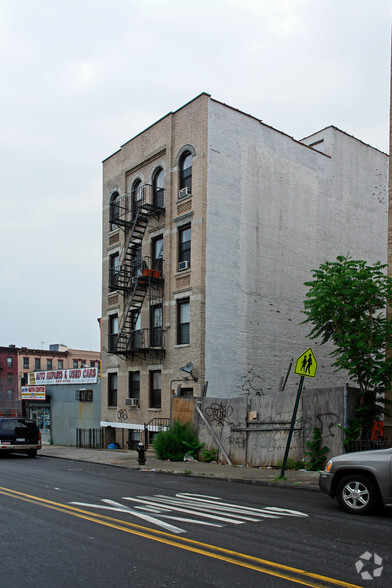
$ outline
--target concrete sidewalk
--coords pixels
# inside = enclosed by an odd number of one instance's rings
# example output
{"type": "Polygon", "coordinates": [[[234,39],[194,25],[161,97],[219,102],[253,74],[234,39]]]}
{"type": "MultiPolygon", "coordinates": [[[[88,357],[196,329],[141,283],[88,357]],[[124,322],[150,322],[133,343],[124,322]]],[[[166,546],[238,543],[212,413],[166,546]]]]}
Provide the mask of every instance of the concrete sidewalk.
{"type": "Polygon", "coordinates": [[[163,472],[171,474],[220,479],[224,480],[273,485],[283,487],[299,487],[318,491],[318,483],[319,473],[299,470],[286,470],[284,480],[277,480],[281,470],[277,468],[251,467],[222,465],[217,463],[191,462],[178,462],[164,461],[157,459],[152,451],[148,451],[146,455],[146,464],[142,467],[138,462],[138,455],[136,451],[109,449],[90,449],[67,446],[43,445],[42,449],[38,452],[38,456],[57,458],[96,463],[145,471],[163,472]]]}

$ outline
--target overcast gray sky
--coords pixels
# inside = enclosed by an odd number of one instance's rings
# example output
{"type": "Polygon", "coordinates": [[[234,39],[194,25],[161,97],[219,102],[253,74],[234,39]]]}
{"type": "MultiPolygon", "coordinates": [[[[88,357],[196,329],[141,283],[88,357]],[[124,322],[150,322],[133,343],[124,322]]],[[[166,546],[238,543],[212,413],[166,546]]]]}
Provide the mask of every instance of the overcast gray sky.
{"type": "Polygon", "coordinates": [[[388,153],[391,0],[139,0],[0,0],[1,93],[0,98],[1,200],[0,237],[0,344],[45,348],[51,343],[62,343],[75,348],[99,350],[99,330],[97,320],[101,312],[101,161],[140,131],[204,91],[223,102],[262,119],[266,123],[299,139],[331,124],[388,153]]]}

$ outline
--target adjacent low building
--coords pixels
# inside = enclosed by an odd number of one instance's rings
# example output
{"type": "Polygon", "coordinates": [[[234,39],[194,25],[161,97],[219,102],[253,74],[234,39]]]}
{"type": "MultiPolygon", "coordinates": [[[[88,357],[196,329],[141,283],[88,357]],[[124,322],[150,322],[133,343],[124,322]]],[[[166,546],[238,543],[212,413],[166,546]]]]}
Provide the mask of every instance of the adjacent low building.
{"type": "Polygon", "coordinates": [[[100,352],[94,351],[71,349],[64,345],[50,345],[48,350],[23,347],[17,348],[14,344],[7,347],[0,347],[0,416],[22,416],[33,418],[40,428],[43,442],[67,445],[75,445],[82,438],[84,430],[89,430],[87,437],[100,434],[95,432],[100,426],[100,352]]]}
{"type": "Polygon", "coordinates": [[[58,445],[66,445],[91,444],[95,446],[100,446],[100,407],[101,403],[100,390],[99,365],[96,366],[33,372],[28,375],[28,384],[21,387],[21,398],[25,405],[25,412],[36,421],[41,431],[43,443],[52,443],[58,445]]]}

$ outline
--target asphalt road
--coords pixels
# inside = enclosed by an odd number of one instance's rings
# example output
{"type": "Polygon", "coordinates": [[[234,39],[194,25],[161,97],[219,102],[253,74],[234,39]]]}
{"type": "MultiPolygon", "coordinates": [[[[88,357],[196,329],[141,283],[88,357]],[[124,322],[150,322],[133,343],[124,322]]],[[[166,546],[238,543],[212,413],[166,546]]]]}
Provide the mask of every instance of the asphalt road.
{"type": "Polygon", "coordinates": [[[354,586],[390,587],[392,583],[391,546],[392,513],[385,512],[373,517],[361,517],[344,514],[333,500],[317,492],[185,477],[42,457],[31,459],[19,455],[0,458],[0,526],[1,540],[0,579],[2,588],[53,586],[60,588],[93,586],[186,587],[227,587],[354,586]]]}

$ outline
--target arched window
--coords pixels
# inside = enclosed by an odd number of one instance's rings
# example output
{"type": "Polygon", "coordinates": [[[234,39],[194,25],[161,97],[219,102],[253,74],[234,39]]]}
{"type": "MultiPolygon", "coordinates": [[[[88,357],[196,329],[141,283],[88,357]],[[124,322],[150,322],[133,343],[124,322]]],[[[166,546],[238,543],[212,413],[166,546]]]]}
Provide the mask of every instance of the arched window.
{"type": "Polygon", "coordinates": [[[163,208],[164,204],[164,172],[163,168],[158,168],[153,177],[153,202],[154,206],[163,208]]]}
{"type": "Polygon", "coordinates": [[[109,214],[110,230],[115,230],[118,226],[119,225],[115,222],[119,220],[119,203],[120,197],[118,192],[114,192],[111,196],[110,198],[109,209],[109,214]]]}
{"type": "Polygon", "coordinates": [[[188,192],[191,193],[192,185],[192,155],[188,150],[182,154],[180,161],[180,190],[188,187],[188,192]]]}
{"type": "Polygon", "coordinates": [[[136,216],[138,208],[143,202],[143,197],[144,193],[141,179],[138,179],[133,182],[131,191],[132,209],[132,215],[133,219],[136,216]]]}

